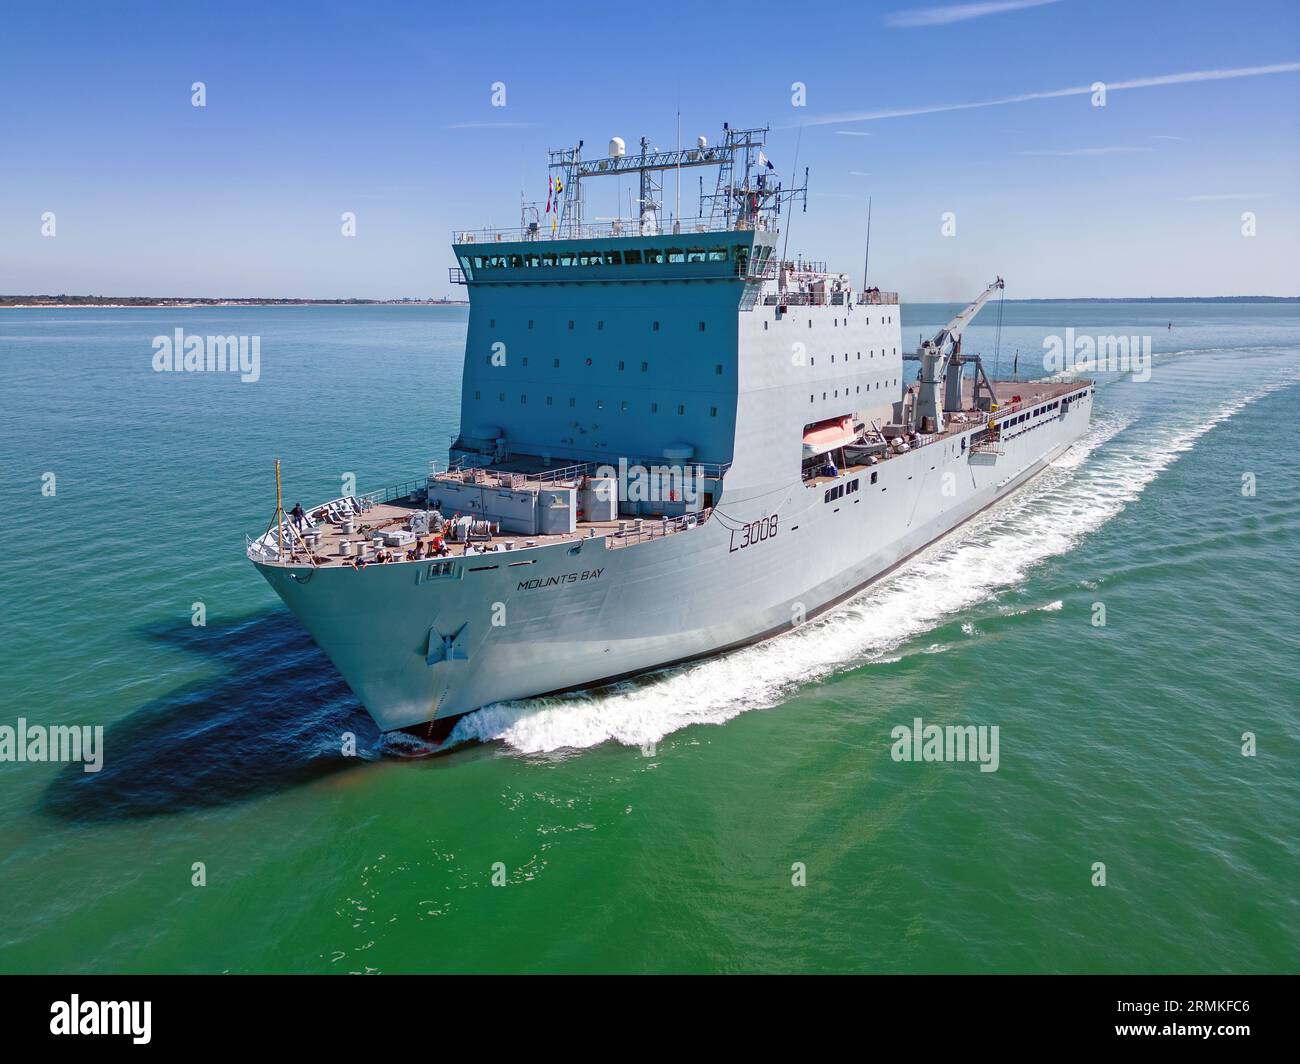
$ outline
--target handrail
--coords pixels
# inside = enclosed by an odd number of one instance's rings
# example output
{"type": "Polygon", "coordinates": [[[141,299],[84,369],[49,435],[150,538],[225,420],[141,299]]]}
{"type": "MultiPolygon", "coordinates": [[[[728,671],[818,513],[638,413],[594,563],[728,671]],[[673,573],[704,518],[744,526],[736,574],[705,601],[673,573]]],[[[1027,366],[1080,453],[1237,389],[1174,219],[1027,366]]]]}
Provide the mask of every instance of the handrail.
{"type": "Polygon", "coordinates": [[[723,220],[700,216],[695,218],[659,221],[645,233],[640,218],[619,218],[597,223],[560,224],[553,234],[547,221],[524,227],[493,227],[467,230],[461,229],[453,230],[452,239],[454,244],[522,242],[629,237],[643,237],[667,238],[678,236],[773,230],[763,218],[757,226],[735,220],[729,225],[723,220]]]}
{"type": "MultiPolygon", "coordinates": [[[[663,537],[693,527],[698,527],[708,520],[713,511],[712,507],[673,517],[653,518],[640,518],[644,527],[639,532],[632,528],[606,533],[605,538],[605,549],[617,549],[624,546],[663,537]]],[[[625,518],[629,525],[638,518],[625,518]]]]}

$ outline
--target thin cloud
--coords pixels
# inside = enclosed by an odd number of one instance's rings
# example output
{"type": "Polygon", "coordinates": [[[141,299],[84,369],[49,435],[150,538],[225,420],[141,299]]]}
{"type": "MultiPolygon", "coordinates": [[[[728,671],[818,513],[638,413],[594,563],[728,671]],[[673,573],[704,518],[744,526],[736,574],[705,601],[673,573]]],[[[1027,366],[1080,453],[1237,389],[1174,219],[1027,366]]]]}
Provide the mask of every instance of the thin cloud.
{"type": "Polygon", "coordinates": [[[1203,202],[1245,200],[1251,200],[1270,197],[1272,193],[1242,192],[1234,192],[1232,193],[1225,193],[1205,194],[1180,197],[1181,202],[1203,202]]]}
{"type": "MultiPolygon", "coordinates": [[[[799,124],[812,126],[870,121],[992,107],[1038,100],[1061,98],[1090,94],[1094,91],[1090,85],[1035,92],[978,101],[870,111],[806,118],[799,124]]],[[[1105,83],[1108,93],[1129,89],[1135,89],[1263,76],[1300,71],[1300,62],[1291,62],[1264,66],[1197,71],[1105,83]]]]}
{"type": "Polygon", "coordinates": [[[849,171],[850,176],[861,177],[871,176],[871,172],[865,172],[859,171],[853,170],[855,171],[849,171]]]}
{"type": "Polygon", "coordinates": [[[1029,150],[1017,152],[1023,156],[1044,156],[1067,157],[1113,155],[1118,154],[1146,153],[1155,150],[1149,147],[1106,146],[1064,150],[1029,150]]]}
{"type": "Polygon", "coordinates": [[[837,135],[852,136],[872,136],[873,134],[869,132],[863,131],[839,130],[834,131],[837,135]]]}
{"type": "Polygon", "coordinates": [[[1054,3],[1059,0],[991,0],[987,2],[954,5],[891,13],[885,16],[885,25],[897,28],[909,28],[942,25],[1054,3]]]}
{"type": "Polygon", "coordinates": [[[1156,139],[1174,141],[1185,141],[1187,138],[1181,136],[1167,135],[1152,135],[1152,139],[1156,139]]]}

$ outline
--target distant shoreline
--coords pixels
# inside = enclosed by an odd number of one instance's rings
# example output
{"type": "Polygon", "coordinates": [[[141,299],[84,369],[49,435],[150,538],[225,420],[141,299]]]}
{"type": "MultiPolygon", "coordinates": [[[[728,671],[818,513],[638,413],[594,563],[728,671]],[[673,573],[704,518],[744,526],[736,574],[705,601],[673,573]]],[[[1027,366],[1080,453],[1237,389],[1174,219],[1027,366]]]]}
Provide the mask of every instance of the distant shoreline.
{"type": "Polygon", "coordinates": [[[34,295],[18,296],[0,295],[0,309],[190,309],[213,308],[342,306],[468,306],[468,301],[446,299],[432,300],[396,299],[392,300],[356,299],[325,300],[256,298],[239,299],[144,297],[42,296],[34,295]]]}
{"type": "MultiPolygon", "coordinates": [[[[135,297],[51,296],[0,296],[0,309],[208,309],[262,307],[373,306],[419,307],[440,306],[469,306],[468,300],[360,299],[287,299],[255,298],[239,299],[135,297]]],[[[1006,299],[1005,303],[1020,304],[1076,303],[1097,304],[1196,304],[1200,303],[1261,304],[1300,304],[1300,296],[1261,296],[1152,297],[1078,297],[1006,299]]],[[[912,300],[911,305],[950,305],[944,301],[912,300]]]]}

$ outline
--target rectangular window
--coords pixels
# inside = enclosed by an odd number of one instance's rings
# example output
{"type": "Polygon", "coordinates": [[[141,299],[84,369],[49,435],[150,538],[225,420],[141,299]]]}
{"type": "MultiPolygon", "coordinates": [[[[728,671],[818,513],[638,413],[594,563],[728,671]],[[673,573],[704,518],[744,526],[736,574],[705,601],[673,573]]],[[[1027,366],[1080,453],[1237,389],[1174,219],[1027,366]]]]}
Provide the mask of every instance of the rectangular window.
{"type": "Polygon", "coordinates": [[[713,262],[726,262],[728,258],[727,247],[716,247],[708,250],[707,255],[707,260],[713,262]]]}
{"type": "Polygon", "coordinates": [[[648,264],[661,264],[665,261],[663,250],[658,248],[649,248],[644,250],[645,262],[648,264]]]}
{"type": "Polygon", "coordinates": [[[671,264],[676,263],[683,263],[685,260],[685,253],[683,249],[677,248],[669,248],[666,252],[666,261],[671,264]]]}
{"type": "Polygon", "coordinates": [[[694,263],[706,261],[706,251],[702,248],[689,248],[686,253],[686,261],[694,263]]]}
{"type": "Polygon", "coordinates": [[[628,265],[641,264],[642,260],[642,254],[640,250],[636,249],[629,249],[623,252],[624,264],[628,265]]]}

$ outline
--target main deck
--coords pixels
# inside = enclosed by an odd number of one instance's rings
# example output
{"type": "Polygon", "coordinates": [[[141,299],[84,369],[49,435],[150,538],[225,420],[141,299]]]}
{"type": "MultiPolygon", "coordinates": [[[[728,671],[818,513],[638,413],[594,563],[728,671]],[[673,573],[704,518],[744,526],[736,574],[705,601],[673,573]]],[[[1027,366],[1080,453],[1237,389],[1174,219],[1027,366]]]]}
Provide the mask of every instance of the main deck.
{"type": "MultiPolygon", "coordinates": [[[[1092,382],[1085,380],[1063,381],[991,381],[995,411],[986,411],[976,408],[972,380],[963,382],[963,411],[945,413],[946,422],[942,433],[915,433],[916,439],[909,442],[907,451],[900,452],[888,447],[871,462],[851,462],[836,466],[835,476],[819,473],[804,478],[805,487],[815,487],[835,483],[846,476],[877,467],[906,453],[950,439],[974,428],[992,427],[994,437],[999,426],[1006,426],[1010,419],[1033,415],[1057,403],[1063,398],[1090,386],[1092,382]]],[[[869,441],[873,437],[872,426],[868,425],[867,436],[869,441]]]]}

